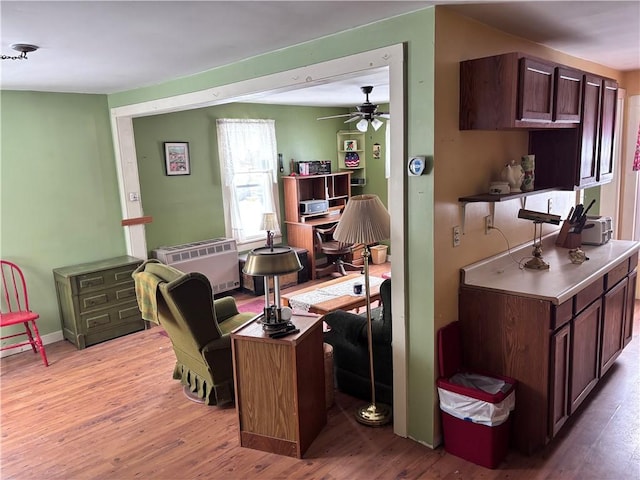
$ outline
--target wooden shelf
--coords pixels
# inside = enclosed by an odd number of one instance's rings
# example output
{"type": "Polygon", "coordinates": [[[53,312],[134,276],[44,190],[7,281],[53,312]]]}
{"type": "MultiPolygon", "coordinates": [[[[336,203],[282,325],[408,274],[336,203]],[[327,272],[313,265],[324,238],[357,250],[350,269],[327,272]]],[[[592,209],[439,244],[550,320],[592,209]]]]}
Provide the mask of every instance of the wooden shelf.
{"type": "Polygon", "coordinates": [[[459,197],[458,200],[462,205],[462,233],[464,234],[465,230],[466,216],[466,205],[469,203],[489,203],[491,206],[491,211],[490,213],[493,225],[495,204],[501,202],[521,198],[521,205],[524,209],[526,205],[526,199],[528,196],[555,191],[560,190],[560,188],[551,188],[535,189],[532,191],[503,194],[492,194],[486,193],[463,197],[459,197]]]}
{"type": "Polygon", "coordinates": [[[545,188],[543,189],[536,189],[532,191],[503,194],[498,194],[500,195],[486,193],[463,197],[458,198],[458,201],[464,203],[472,203],[483,202],[490,203],[501,202],[518,198],[524,198],[532,195],[559,190],[556,188],[545,188]]]}

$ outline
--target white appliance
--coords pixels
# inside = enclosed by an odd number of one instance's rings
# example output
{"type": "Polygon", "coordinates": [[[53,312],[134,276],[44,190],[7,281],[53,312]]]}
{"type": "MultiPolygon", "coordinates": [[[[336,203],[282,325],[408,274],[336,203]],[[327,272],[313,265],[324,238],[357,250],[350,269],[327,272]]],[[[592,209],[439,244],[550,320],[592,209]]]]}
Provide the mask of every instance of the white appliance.
{"type": "Polygon", "coordinates": [[[152,257],[185,273],[198,272],[203,274],[209,279],[214,294],[238,288],[240,284],[237,246],[235,239],[221,238],[216,238],[202,241],[167,247],[161,247],[152,251],[152,257]]]}
{"type": "Polygon", "coordinates": [[[593,224],[593,227],[586,228],[582,230],[582,243],[588,245],[602,245],[608,242],[612,237],[613,232],[612,219],[610,216],[587,216],[586,226],[593,224]]]}

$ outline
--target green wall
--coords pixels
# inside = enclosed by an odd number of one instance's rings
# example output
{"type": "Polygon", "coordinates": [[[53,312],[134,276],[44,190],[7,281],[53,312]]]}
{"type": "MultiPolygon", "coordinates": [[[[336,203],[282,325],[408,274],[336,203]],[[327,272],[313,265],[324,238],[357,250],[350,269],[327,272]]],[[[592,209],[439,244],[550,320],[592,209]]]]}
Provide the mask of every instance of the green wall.
{"type": "MultiPolygon", "coordinates": [[[[406,118],[395,121],[405,121],[405,146],[407,155],[425,155],[436,169],[438,160],[433,158],[434,148],[434,62],[435,8],[429,8],[410,14],[396,17],[320,39],[280,50],[188,77],[178,79],[155,86],[109,95],[109,105],[113,108],[201,90],[289,70],[383,47],[403,43],[406,47],[405,105],[406,118]]],[[[431,169],[429,174],[407,179],[405,191],[393,192],[395,198],[404,204],[406,230],[403,234],[406,242],[404,258],[394,258],[395,262],[404,262],[406,273],[404,297],[406,308],[404,313],[407,335],[408,407],[408,436],[428,444],[434,443],[434,418],[438,409],[434,389],[435,380],[434,275],[434,240],[433,236],[434,214],[434,175],[431,169]]],[[[405,158],[393,158],[392,161],[405,163],[405,158]]]]}
{"type": "Polygon", "coordinates": [[[0,253],[3,259],[14,261],[23,268],[31,295],[31,308],[40,314],[40,333],[45,334],[61,331],[52,272],[53,268],[126,254],[122,228],[118,189],[106,95],[61,94],[34,92],[2,91],[0,95],[1,127],[1,216],[0,253]]]}
{"type": "MultiPolygon", "coordinates": [[[[148,251],[158,247],[196,241],[225,235],[223,205],[215,122],[217,118],[267,118],[275,120],[278,151],[283,154],[284,174],[290,174],[290,160],[331,160],[333,172],[337,170],[336,131],[344,126],[341,120],[317,121],[317,117],[335,114],[337,110],[327,108],[234,103],[224,105],[134,119],[134,129],[143,209],[145,214],[153,216],[153,222],[145,227],[148,251]],[[189,141],[191,164],[191,176],[165,176],[162,144],[166,141],[189,141]]],[[[367,158],[368,192],[379,193],[382,200],[386,202],[386,180],[384,176],[384,159],[374,162],[371,158],[367,158]]],[[[280,181],[280,204],[281,220],[284,213],[282,185],[280,181]]],[[[375,141],[384,142],[382,129],[377,133],[375,141]]],[[[283,234],[287,230],[281,221],[283,234]]],[[[367,145],[368,157],[372,156],[367,145]]],[[[354,190],[354,195],[363,192],[354,190]]]]}
{"type": "MultiPolygon", "coordinates": [[[[136,103],[228,84],[401,43],[406,45],[406,69],[405,88],[406,118],[394,120],[405,122],[405,147],[408,155],[424,155],[432,159],[434,148],[434,7],[393,18],[191,76],[151,87],[109,95],[106,100],[101,96],[20,92],[2,92],[1,140],[2,168],[2,255],[25,265],[33,293],[33,307],[42,313],[43,333],[60,330],[51,268],[105,258],[125,253],[108,108],[136,103]]],[[[431,174],[407,180],[406,190],[393,195],[405,205],[406,229],[403,233],[406,243],[405,258],[394,258],[395,262],[404,262],[407,275],[404,295],[407,309],[404,315],[408,337],[407,351],[409,436],[421,442],[433,443],[434,414],[437,410],[434,392],[433,203],[433,178],[431,174]]],[[[146,155],[159,161],[157,144],[146,155]]],[[[393,162],[405,162],[405,158],[393,158],[393,162]]],[[[167,140],[189,140],[175,137],[167,140]]]]}

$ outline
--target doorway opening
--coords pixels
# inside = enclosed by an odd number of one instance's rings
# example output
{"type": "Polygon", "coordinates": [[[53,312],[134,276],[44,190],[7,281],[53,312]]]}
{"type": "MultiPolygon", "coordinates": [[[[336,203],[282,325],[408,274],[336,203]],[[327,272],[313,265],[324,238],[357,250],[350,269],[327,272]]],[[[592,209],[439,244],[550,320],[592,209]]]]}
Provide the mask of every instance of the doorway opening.
{"type": "MultiPolygon", "coordinates": [[[[250,100],[266,93],[301,89],[313,85],[328,84],[340,78],[355,77],[360,73],[375,68],[387,67],[389,74],[389,112],[392,119],[390,131],[391,158],[396,159],[391,165],[389,190],[398,194],[389,196],[389,211],[391,215],[391,243],[395,260],[392,264],[393,287],[392,291],[394,398],[394,433],[407,437],[407,374],[404,283],[405,275],[405,195],[404,162],[405,155],[404,112],[404,45],[399,44],[287,71],[195,92],[115,108],[111,109],[111,121],[123,219],[143,218],[143,212],[139,196],[140,188],[133,125],[133,118],[250,100]]],[[[128,254],[140,258],[147,258],[147,247],[143,222],[123,227],[128,254]]]]}

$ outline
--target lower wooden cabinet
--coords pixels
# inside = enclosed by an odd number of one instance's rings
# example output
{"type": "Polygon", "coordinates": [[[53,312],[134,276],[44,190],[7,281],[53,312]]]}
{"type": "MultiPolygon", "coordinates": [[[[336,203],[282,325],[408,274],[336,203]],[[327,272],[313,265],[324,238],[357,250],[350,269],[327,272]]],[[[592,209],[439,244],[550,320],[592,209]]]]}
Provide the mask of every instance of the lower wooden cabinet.
{"type": "Polygon", "coordinates": [[[53,272],[64,338],[73,343],[79,349],[110,339],[144,329],[146,323],[142,320],[136,299],[134,282],[131,275],[136,268],[142,263],[141,259],[128,256],[122,256],[104,260],[53,269],[53,272]]]}
{"type": "Polygon", "coordinates": [[[599,376],[599,348],[600,326],[602,307],[602,302],[599,298],[575,317],[571,323],[571,329],[569,377],[569,414],[573,413],[597,384],[599,376]]]}
{"type": "Polygon", "coordinates": [[[459,317],[462,327],[464,364],[474,369],[511,377],[517,379],[516,407],[513,413],[513,442],[520,451],[529,454],[539,449],[557,435],[568,418],[574,414],[615,360],[631,337],[634,311],[633,307],[638,257],[637,253],[614,265],[604,274],[586,286],[561,305],[553,305],[550,301],[463,285],[460,289],[459,302],[459,317]]]}
{"type": "Polygon", "coordinates": [[[627,296],[628,280],[626,277],[605,294],[602,325],[602,343],[600,367],[601,369],[601,375],[607,372],[624,347],[623,338],[623,331],[625,327],[625,314],[626,316],[625,304],[627,296]]]}
{"type": "Polygon", "coordinates": [[[635,294],[637,286],[637,271],[633,271],[629,276],[628,281],[627,296],[625,308],[626,309],[623,333],[623,348],[631,341],[633,333],[633,322],[634,312],[635,294]]]}
{"type": "Polygon", "coordinates": [[[551,373],[550,396],[549,409],[550,407],[550,431],[553,436],[559,431],[569,417],[568,402],[568,397],[570,354],[570,330],[571,326],[567,324],[556,332],[552,337],[551,350],[551,373]]]}

